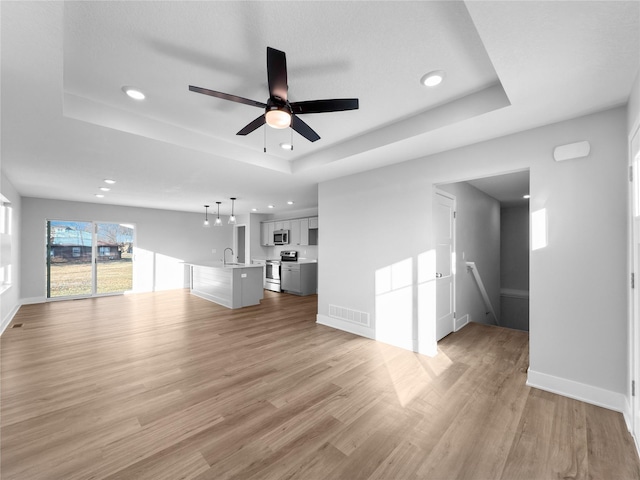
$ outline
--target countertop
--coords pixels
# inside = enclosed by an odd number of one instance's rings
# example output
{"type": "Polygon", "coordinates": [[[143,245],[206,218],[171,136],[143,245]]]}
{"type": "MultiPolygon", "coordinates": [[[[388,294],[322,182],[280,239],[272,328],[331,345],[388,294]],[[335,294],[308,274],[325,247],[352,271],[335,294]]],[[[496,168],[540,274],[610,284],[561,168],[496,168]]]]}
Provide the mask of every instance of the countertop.
{"type": "MultiPolygon", "coordinates": [[[[294,262],[286,261],[281,263],[286,264],[295,264],[314,263],[318,263],[318,259],[300,258],[296,261],[294,262]]],[[[259,261],[273,260],[273,258],[268,258],[270,259],[258,257],[255,257],[251,260],[261,260],[259,261]]]]}
{"type": "Polygon", "coordinates": [[[262,268],[262,265],[248,264],[235,264],[227,263],[225,266],[222,261],[208,260],[202,260],[198,261],[185,261],[184,263],[195,266],[207,267],[214,268],[229,269],[256,268],[262,268]]]}

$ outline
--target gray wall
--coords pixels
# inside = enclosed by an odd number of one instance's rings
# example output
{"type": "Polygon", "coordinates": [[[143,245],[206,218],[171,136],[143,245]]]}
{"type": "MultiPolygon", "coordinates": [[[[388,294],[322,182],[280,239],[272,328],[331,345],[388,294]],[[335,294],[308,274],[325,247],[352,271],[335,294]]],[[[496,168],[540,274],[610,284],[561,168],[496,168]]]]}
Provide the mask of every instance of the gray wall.
{"type": "Polygon", "coordinates": [[[23,256],[22,261],[21,297],[25,303],[44,301],[46,294],[45,245],[47,220],[93,221],[135,224],[135,234],[134,291],[149,291],[188,287],[187,267],[180,262],[222,258],[224,248],[233,246],[233,227],[226,224],[226,216],[221,227],[203,228],[204,214],[116,206],[91,203],[72,202],[23,197],[22,202],[22,221],[21,240],[23,256]]]}
{"type": "Polygon", "coordinates": [[[500,320],[500,284],[501,240],[500,203],[492,197],[465,182],[460,182],[452,184],[440,185],[437,187],[456,196],[456,219],[456,319],[462,319],[465,315],[469,315],[469,321],[488,324],[495,324],[485,305],[476,281],[466,267],[466,261],[474,262],[485,286],[498,320],[500,320]]]}
{"type": "Polygon", "coordinates": [[[501,269],[500,274],[501,296],[501,325],[506,327],[529,331],[529,207],[524,207],[510,207],[501,209],[501,269]]]}
{"type": "Polygon", "coordinates": [[[322,217],[322,265],[319,276],[318,322],[376,338],[376,270],[408,260],[413,267],[412,292],[398,308],[412,312],[413,337],[404,343],[414,343],[416,351],[435,354],[434,302],[428,295],[433,273],[421,271],[422,259],[433,253],[432,216],[433,185],[530,169],[531,212],[546,208],[548,223],[548,246],[531,252],[530,292],[531,298],[530,360],[529,381],[539,386],[593,401],[592,397],[601,396],[599,403],[622,411],[626,404],[628,364],[627,323],[627,151],[627,113],[623,107],[543,127],[380,169],[321,183],[319,187],[319,212],[322,217]],[[591,154],[586,158],[558,163],[553,160],[552,151],[556,146],[587,139],[591,144],[591,154]],[[328,316],[330,304],[371,314],[372,326],[358,325],[328,316]]]}

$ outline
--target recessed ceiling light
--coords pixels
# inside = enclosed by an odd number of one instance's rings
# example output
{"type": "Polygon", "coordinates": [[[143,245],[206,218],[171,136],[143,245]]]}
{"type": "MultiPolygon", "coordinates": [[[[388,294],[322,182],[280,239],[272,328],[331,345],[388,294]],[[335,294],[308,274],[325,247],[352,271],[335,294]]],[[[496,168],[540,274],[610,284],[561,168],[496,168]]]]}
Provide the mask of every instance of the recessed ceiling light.
{"type": "Polygon", "coordinates": [[[104,198],[104,195],[102,194],[95,194],[96,197],[100,198],[104,198]]]}
{"type": "Polygon", "coordinates": [[[252,208],[251,211],[256,212],[257,212],[257,208],[252,208]]]}
{"type": "Polygon", "coordinates": [[[106,191],[105,192],[112,190],[108,187],[100,187],[101,192],[102,191],[106,191]]]}
{"type": "Polygon", "coordinates": [[[280,147],[285,150],[293,150],[293,145],[289,143],[280,143],[280,147]]]}
{"type": "Polygon", "coordinates": [[[430,87],[436,86],[440,84],[443,80],[445,76],[445,72],[441,70],[437,70],[428,73],[423,76],[420,81],[424,85],[430,87]]]}
{"type": "Polygon", "coordinates": [[[135,88],[127,86],[123,86],[122,91],[131,98],[137,100],[141,100],[145,99],[145,95],[139,90],[135,88]]]}
{"type": "Polygon", "coordinates": [[[115,184],[116,182],[115,180],[109,179],[105,179],[104,182],[108,184],[115,184]]]}
{"type": "Polygon", "coordinates": [[[287,201],[288,206],[289,205],[293,205],[295,203],[292,201],[287,201]]]}
{"type": "Polygon", "coordinates": [[[529,199],[530,197],[530,195],[528,194],[526,194],[524,195],[523,196],[524,199],[529,199]]]}
{"type": "Polygon", "coordinates": [[[275,206],[273,205],[268,205],[268,208],[271,209],[275,208],[275,206]]]}

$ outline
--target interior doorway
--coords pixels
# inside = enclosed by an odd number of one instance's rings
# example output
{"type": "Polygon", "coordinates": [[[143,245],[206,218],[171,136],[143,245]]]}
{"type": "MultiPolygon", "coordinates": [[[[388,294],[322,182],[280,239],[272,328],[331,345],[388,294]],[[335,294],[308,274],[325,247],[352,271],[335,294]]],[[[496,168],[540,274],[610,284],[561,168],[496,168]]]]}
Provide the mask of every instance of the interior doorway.
{"type": "Polygon", "coordinates": [[[100,222],[47,220],[46,270],[47,299],[78,298],[118,293],[133,290],[133,257],[134,225],[100,222]]]}
{"type": "Polygon", "coordinates": [[[237,263],[243,264],[247,263],[246,260],[246,225],[236,225],[234,231],[234,250],[236,253],[237,263]]]}
{"type": "Polygon", "coordinates": [[[437,189],[435,193],[433,215],[434,219],[436,254],[436,342],[454,331],[455,313],[455,237],[456,231],[455,224],[456,196],[437,189]]]}
{"type": "Polygon", "coordinates": [[[529,272],[530,242],[529,227],[530,223],[529,200],[529,171],[525,170],[446,184],[440,184],[436,187],[456,197],[456,246],[455,250],[456,278],[455,286],[456,306],[454,332],[471,321],[529,331],[529,272]]]}

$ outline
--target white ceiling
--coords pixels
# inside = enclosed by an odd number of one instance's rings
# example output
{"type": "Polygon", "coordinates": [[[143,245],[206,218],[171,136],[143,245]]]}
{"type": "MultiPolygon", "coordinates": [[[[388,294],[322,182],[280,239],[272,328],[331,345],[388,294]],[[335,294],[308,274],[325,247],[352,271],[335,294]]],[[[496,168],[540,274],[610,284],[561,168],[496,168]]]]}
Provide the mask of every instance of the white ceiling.
{"type": "Polygon", "coordinates": [[[309,2],[1,2],[2,169],[21,195],[200,212],[205,204],[223,201],[221,213],[230,213],[229,197],[237,197],[236,213],[247,213],[251,207],[269,213],[317,206],[317,182],[430,154],[624,104],[638,70],[640,55],[640,2],[534,2],[309,2]],[[263,127],[243,138],[234,134],[261,113],[260,109],[188,92],[189,84],[267,102],[266,46],[286,51],[290,101],[359,97],[360,110],[300,116],[323,137],[313,144],[294,133],[294,151],[281,150],[277,144],[290,140],[292,133],[263,127]],[[438,69],[447,71],[443,85],[429,89],[418,83],[423,73],[438,69]],[[148,97],[140,103],[129,99],[120,89],[127,84],[141,88],[148,97]],[[102,200],[95,197],[105,177],[118,181],[102,200]]]}
{"type": "Polygon", "coordinates": [[[530,201],[523,196],[529,194],[530,176],[528,170],[471,180],[467,182],[473,186],[499,201],[502,208],[518,206],[527,206],[530,201]]]}

